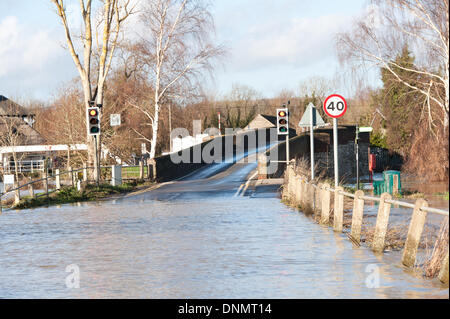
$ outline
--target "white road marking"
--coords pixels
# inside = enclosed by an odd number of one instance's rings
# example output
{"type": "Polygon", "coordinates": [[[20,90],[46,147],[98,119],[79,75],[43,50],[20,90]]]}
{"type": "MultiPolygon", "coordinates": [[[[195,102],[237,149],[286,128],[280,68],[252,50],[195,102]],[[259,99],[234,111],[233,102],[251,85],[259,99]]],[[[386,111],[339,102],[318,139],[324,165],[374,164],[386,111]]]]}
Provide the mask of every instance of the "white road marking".
{"type": "Polygon", "coordinates": [[[241,194],[241,197],[244,196],[245,193],[249,185],[249,184],[254,177],[258,174],[257,170],[249,179],[245,184],[245,186],[241,194]]]}

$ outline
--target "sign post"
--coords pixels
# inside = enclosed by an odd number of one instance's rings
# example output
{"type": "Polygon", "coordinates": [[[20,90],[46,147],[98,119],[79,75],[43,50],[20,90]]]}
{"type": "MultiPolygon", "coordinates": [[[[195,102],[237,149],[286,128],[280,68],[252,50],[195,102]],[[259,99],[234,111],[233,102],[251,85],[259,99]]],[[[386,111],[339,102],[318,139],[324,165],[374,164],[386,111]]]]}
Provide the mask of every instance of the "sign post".
{"type": "Polygon", "coordinates": [[[337,94],[334,94],[327,97],[324,102],[323,107],[324,110],[327,115],[333,118],[333,134],[334,156],[334,167],[335,183],[335,187],[338,187],[339,183],[339,174],[338,151],[338,123],[337,119],[344,115],[347,109],[347,103],[345,99],[341,96],[337,94]]]}
{"type": "Polygon", "coordinates": [[[318,113],[316,107],[311,103],[309,103],[299,123],[299,127],[304,127],[308,126],[310,129],[310,143],[311,161],[310,159],[311,165],[311,179],[315,178],[314,168],[315,164],[314,157],[314,127],[320,126],[324,126],[326,124],[318,113]]]}

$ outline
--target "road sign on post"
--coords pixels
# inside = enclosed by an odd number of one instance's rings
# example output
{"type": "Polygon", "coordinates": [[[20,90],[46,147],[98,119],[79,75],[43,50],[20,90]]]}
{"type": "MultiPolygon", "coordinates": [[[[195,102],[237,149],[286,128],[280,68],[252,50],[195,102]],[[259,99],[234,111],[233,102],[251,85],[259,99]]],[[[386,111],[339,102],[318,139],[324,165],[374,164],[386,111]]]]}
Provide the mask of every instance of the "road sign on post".
{"type": "Polygon", "coordinates": [[[121,115],[119,114],[111,114],[110,117],[110,126],[120,126],[121,124],[121,115]]]}
{"type": "Polygon", "coordinates": [[[333,133],[334,155],[334,163],[335,183],[335,187],[338,187],[339,183],[339,179],[338,156],[338,139],[337,118],[338,118],[344,115],[347,109],[347,103],[345,99],[341,96],[337,94],[334,94],[327,97],[324,102],[323,107],[325,113],[329,116],[333,118],[333,133]]]}

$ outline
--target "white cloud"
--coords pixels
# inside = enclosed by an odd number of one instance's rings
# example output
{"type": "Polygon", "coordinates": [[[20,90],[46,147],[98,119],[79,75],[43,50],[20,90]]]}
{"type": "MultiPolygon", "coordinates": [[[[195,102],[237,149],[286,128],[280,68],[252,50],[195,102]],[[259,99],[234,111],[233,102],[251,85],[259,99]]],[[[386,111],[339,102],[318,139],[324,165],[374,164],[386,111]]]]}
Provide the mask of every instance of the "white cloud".
{"type": "Polygon", "coordinates": [[[335,54],[335,48],[334,37],[348,21],[348,17],[341,15],[326,15],[316,18],[295,18],[288,21],[279,21],[250,26],[246,35],[233,47],[234,59],[234,67],[243,70],[250,70],[256,68],[290,64],[292,66],[299,67],[312,64],[334,56],[335,54]]]}
{"type": "Polygon", "coordinates": [[[64,43],[61,34],[50,28],[31,26],[21,22],[16,16],[7,16],[0,21],[0,94],[5,95],[29,94],[33,97],[43,98],[56,88],[61,81],[71,78],[74,74],[74,67],[69,55],[60,44],[64,43]]]}

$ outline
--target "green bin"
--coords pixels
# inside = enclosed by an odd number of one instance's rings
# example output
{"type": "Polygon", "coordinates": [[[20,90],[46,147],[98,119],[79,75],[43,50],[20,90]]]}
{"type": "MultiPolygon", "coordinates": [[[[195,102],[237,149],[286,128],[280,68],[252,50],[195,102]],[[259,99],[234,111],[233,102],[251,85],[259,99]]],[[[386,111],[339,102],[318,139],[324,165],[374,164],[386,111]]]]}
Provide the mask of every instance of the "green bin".
{"type": "Polygon", "coordinates": [[[383,172],[383,177],[385,184],[385,191],[392,195],[394,192],[394,179],[398,177],[398,193],[402,194],[401,193],[401,184],[400,171],[390,170],[383,172]]]}
{"type": "Polygon", "coordinates": [[[373,191],[374,195],[381,195],[384,191],[385,193],[385,181],[383,180],[380,181],[374,180],[372,184],[373,186],[373,191]]]}
{"type": "Polygon", "coordinates": [[[393,195],[394,191],[394,179],[398,177],[398,193],[401,194],[401,183],[400,172],[398,171],[393,170],[383,171],[383,180],[379,181],[373,181],[373,191],[374,195],[380,195],[385,192],[389,193],[389,194],[393,195]]]}

